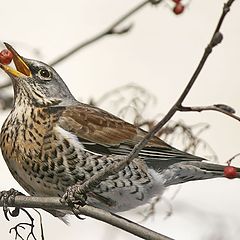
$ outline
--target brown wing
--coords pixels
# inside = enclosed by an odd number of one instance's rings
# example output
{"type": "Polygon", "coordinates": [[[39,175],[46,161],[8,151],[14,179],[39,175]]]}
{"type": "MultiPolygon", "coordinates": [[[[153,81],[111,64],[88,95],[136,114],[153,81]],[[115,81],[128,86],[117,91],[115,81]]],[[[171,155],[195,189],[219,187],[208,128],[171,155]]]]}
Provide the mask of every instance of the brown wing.
{"type": "MultiPolygon", "coordinates": [[[[86,150],[99,154],[113,154],[124,155],[128,154],[137,143],[142,140],[146,133],[145,131],[109,113],[98,108],[82,104],[69,107],[62,112],[59,122],[60,127],[74,134],[79,140],[86,150]]],[[[202,161],[203,159],[181,151],[174,148],[167,144],[159,138],[155,137],[139,152],[139,157],[143,158],[148,165],[156,169],[163,169],[176,162],[193,160],[198,161],[202,161]]]]}
{"type": "MultiPolygon", "coordinates": [[[[61,127],[75,134],[80,138],[96,143],[103,145],[109,145],[116,146],[121,144],[134,145],[138,143],[146,134],[145,131],[105,111],[98,108],[83,104],[78,104],[80,105],[68,107],[65,111],[63,111],[59,121],[61,127]]],[[[157,147],[172,148],[164,142],[160,138],[155,137],[149,142],[147,146],[152,147],[157,147]]]]}

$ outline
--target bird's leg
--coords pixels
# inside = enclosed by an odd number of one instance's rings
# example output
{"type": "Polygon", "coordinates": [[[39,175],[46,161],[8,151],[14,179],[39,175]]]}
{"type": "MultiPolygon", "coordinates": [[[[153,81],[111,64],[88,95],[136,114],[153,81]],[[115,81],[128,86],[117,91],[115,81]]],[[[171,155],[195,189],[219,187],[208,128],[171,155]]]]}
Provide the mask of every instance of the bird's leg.
{"type": "Polygon", "coordinates": [[[9,216],[15,217],[19,215],[19,208],[16,207],[12,212],[9,210],[8,206],[13,204],[15,201],[15,197],[18,195],[23,195],[22,193],[12,188],[8,191],[1,191],[0,194],[0,200],[3,201],[3,210],[5,218],[9,221],[8,213],[11,215],[9,216]]]}
{"type": "Polygon", "coordinates": [[[65,194],[62,197],[60,201],[62,203],[66,203],[70,206],[73,206],[75,204],[82,206],[86,205],[87,195],[85,191],[84,192],[80,184],[75,184],[75,185],[68,187],[65,194]]]}

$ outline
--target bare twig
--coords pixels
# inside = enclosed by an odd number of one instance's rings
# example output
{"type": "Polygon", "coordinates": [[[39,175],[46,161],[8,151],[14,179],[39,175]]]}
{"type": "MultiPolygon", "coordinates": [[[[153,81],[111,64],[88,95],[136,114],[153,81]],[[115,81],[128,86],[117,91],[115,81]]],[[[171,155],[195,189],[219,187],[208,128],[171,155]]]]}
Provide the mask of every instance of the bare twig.
{"type": "Polygon", "coordinates": [[[227,164],[230,165],[231,165],[231,163],[236,157],[240,156],[240,153],[236,154],[227,161],[227,164]]]}
{"type": "Polygon", "coordinates": [[[189,111],[193,112],[194,111],[200,112],[205,111],[217,111],[229,116],[230,117],[237,120],[238,121],[240,121],[240,117],[234,114],[235,112],[231,107],[221,104],[215,104],[217,105],[205,106],[190,106],[192,107],[186,106],[180,106],[178,110],[181,111],[185,112],[189,111]]]}
{"type": "Polygon", "coordinates": [[[117,27],[128,18],[137,12],[144,7],[149,4],[158,4],[163,1],[161,0],[144,0],[143,2],[136,6],[128,12],[126,13],[118,19],[103,31],[91,38],[85,41],[74,47],[64,54],[51,62],[50,65],[54,66],[64,60],[78,51],[83,48],[103,38],[103,37],[115,34],[123,34],[128,32],[132,28],[132,24],[122,29],[118,30],[117,27]]]}
{"type": "MultiPolygon", "coordinates": [[[[29,239],[31,236],[34,240],[38,240],[37,239],[34,233],[34,219],[31,215],[26,209],[22,208],[19,209],[21,210],[26,213],[26,214],[30,220],[30,223],[24,222],[19,223],[15,226],[10,229],[9,232],[11,234],[13,230],[15,233],[15,239],[20,238],[21,240],[25,240],[24,239],[20,233],[19,234],[19,230],[20,228],[25,229],[25,227],[29,227],[30,229],[30,230],[27,236],[26,240],[30,240],[29,239]]],[[[41,239],[43,240],[43,238],[41,239]]]]}
{"type": "Polygon", "coordinates": [[[228,12],[229,12],[231,5],[234,1],[235,0],[229,0],[225,5],[224,3],[223,11],[213,35],[210,42],[206,48],[202,57],[194,73],[186,87],[179,98],[176,102],[161,121],[150,131],[142,141],[137,144],[127,158],[126,161],[128,163],[134,159],[138,155],[141,150],[154,135],[167,123],[178,110],[181,107],[184,100],[195,82],[203,67],[208,57],[211,53],[214,47],[221,42],[222,38],[222,36],[220,32],[219,31],[225,17],[228,12]]]}
{"type": "Polygon", "coordinates": [[[210,42],[206,48],[202,57],[198,65],[189,82],[176,102],[171,108],[162,120],[150,131],[148,133],[139,143],[135,145],[135,146],[131,152],[127,157],[122,157],[120,161],[115,163],[117,164],[111,165],[100,171],[95,175],[81,185],[78,186],[79,193],[84,195],[85,193],[90,191],[96,187],[100,182],[108,177],[108,176],[116,174],[118,172],[131,162],[135,158],[136,158],[141,150],[148,142],[172,117],[175,113],[181,109],[183,102],[196,80],[200,73],[207,59],[211,53],[214,47],[219,44],[222,40],[222,35],[219,31],[224,19],[226,15],[229,11],[232,4],[235,0],[230,0],[224,4],[222,14],[219,20],[216,28],[210,42]]]}
{"type": "Polygon", "coordinates": [[[156,213],[156,207],[157,203],[161,202],[159,201],[164,199],[163,198],[161,195],[158,195],[150,204],[150,206],[142,212],[142,211],[140,212],[143,217],[140,222],[145,222],[147,220],[156,213]]]}
{"type": "MultiPolygon", "coordinates": [[[[123,157],[120,161],[113,165],[109,166],[103,171],[101,171],[80,186],[80,192],[88,192],[95,188],[102,180],[107,178],[108,176],[116,173],[127,165],[136,157],[140,151],[155,134],[157,132],[163,127],[182,106],[184,100],[195,82],[205,63],[208,57],[211,53],[214,47],[222,41],[222,35],[219,30],[227,13],[229,12],[231,5],[235,0],[229,0],[224,6],[223,11],[213,36],[202,57],[198,66],[189,82],[179,98],[166,115],[146,136],[142,141],[138,143],[127,157],[123,157]]],[[[131,233],[145,239],[155,239],[159,240],[164,239],[171,239],[128,220],[106,211],[90,206],[86,206],[82,207],[75,205],[74,213],[78,214],[82,214],[108,223],[131,233]]],[[[49,209],[58,209],[71,210],[71,208],[60,203],[58,198],[42,198],[36,197],[16,196],[15,203],[11,206],[20,207],[42,208],[49,209]]],[[[110,27],[113,29],[130,15],[131,15],[147,4],[152,1],[145,1],[125,16],[110,27]]],[[[63,56],[57,61],[53,62],[53,65],[61,61],[81,48],[83,46],[78,46],[67,54],[63,56]]],[[[99,34],[96,38],[83,44],[84,46],[88,45],[92,42],[97,40],[108,34],[112,34],[107,28],[108,32],[103,35],[99,34]]],[[[201,166],[206,163],[201,162],[196,162],[195,164],[201,166]]],[[[0,206],[3,206],[3,202],[0,200],[0,206]]],[[[190,161],[184,164],[191,164],[190,161]]],[[[214,165],[212,169],[216,169],[214,165]]]]}
{"type": "MultiPolygon", "coordinates": [[[[144,227],[129,220],[115,214],[90,206],[86,206],[82,207],[78,206],[75,206],[75,213],[80,214],[91,217],[110,224],[144,239],[155,240],[172,240],[170,238],[158,233],[144,227]]],[[[30,208],[52,209],[59,210],[72,210],[69,206],[61,204],[58,197],[43,197],[21,196],[16,196],[14,203],[10,203],[9,207],[30,208]]],[[[4,201],[0,200],[0,207],[3,207],[3,202],[4,201]]]]}
{"type": "MultiPolygon", "coordinates": [[[[133,24],[128,25],[127,27],[123,27],[122,29],[117,29],[118,26],[131,16],[133,15],[147,5],[150,4],[156,5],[162,2],[164,0],[144,0],[144,1],[136,6],[128,12],[126,13],[118,19],[103,31],[88,39],[69,50],[65,53],[58,57],[54,60],[49,63],[49,65],[54,66],[63,61],[69,57],[85,47],[90,45],[105,37],[105,36],[114,35],[120,35],[124,34],[128,32],[132,29],[133,25],[133,24]]],[[[11,81],[8,81],[8,82],[2,85],[0,85],[0,89],[2,89],[11,86],[11,81]]]]}
{"type": "Polygon", "coordinates": [[[43,224],[43,220],[41,214],[38,210],[34,209],[37,213],[39,216],[40,227],[41,235],[41,240],[44,240],[45,239],[44,236],[43,224]]]}

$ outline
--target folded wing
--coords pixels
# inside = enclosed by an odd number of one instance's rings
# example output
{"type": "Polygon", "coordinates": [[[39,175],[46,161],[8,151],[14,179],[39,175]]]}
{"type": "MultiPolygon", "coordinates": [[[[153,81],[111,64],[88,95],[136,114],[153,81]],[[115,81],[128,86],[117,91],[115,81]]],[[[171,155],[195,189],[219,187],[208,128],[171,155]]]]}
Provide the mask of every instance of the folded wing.
{"type": "MultiPolygon", "coordinates": [[[[142,140],[147,133],[143,130],[109,113],[93,106],[82,104],[72,106],[67,108],[63,111],[59,120],[60,127],[70,132],[75,135],[87,151],[98,154],[108,154],[127,155],[138,142],[142,140]]],[[[149,166],[158,169],[163,169],[176,162],[192,160],[197,161],[202,161],[202,158],[183,152],[172,147],[157,137],[153,137],[148,143],[139,153],[139,157],[143,158],[149,166]]]]}

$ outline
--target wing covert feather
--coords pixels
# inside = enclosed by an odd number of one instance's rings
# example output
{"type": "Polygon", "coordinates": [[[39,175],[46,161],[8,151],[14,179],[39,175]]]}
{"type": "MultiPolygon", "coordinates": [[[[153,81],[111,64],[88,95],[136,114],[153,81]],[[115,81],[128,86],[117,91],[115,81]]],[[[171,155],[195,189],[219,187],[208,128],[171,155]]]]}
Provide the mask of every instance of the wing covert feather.
{"type": "MultiPolygon", "coordinates": [[[[73,133],[80,138],[103,145],[109,145],[116,146],[122,144],[132,145],[132,146],[136,144],[146,135],[145,131],[105,111],[98,108],[83,104],[69,107],[63,111],[59,120],[59,123],[62,128],[73,133]]],[[[155,136],[146,146],[152,147],[167,148],[172,148],[160,139],[155,136]]]]}

